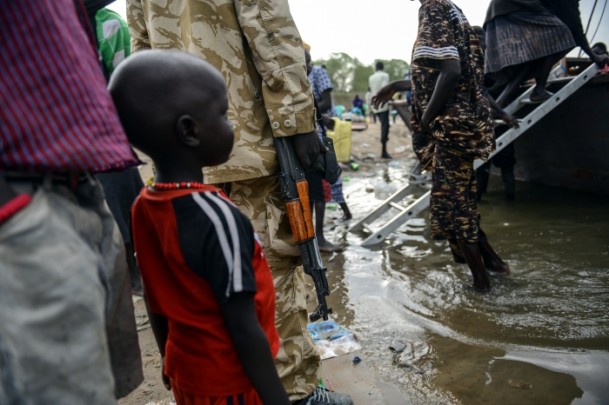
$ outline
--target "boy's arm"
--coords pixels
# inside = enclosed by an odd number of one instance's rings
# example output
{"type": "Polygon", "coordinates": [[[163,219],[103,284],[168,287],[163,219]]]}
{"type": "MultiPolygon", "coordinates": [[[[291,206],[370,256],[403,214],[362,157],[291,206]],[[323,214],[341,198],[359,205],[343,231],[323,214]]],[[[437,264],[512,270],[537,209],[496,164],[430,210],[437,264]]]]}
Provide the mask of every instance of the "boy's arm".
{"type": "Polygon", "coordinates": [[[261,399],[265,405],[273,405],[278,404],[289,405],[290,401],[282,385],[277,373],[267,338],[260,325],[257,318],[252,293],[238,293],[231,296],[229,300],[221,305],[221,309],[224,320],[237,352],[245,371],[261,399]]]}
{"type": "Polygon", "coordinates": [[[183,255],[190,268],[207,282],[220,307],[221,315],[240,362],[253,385],[265,405],[272,404],[290,405],[290,403],[278,377],[268,339],[259,322],[254,301],[255,292],[259,292],[267,301],[263,303],[269,327],[272,327],[275,312],[273,298],[272,276],[264,254],[256,238],[251,221],[231,202],[219,192],[202,192],[193,194],[193,198],[174,199],[173,203],[175,211],[182,213],[177,217],[178,225],[182,229],[180,237],[183,255]],[[260,276],[257,283],[256,275],[260,276]]]}
{"type": "Polygon", "coordinates": [[[171,386],[169,378],[165,375],[165,367],[164,363],[165,355],[165,350],[168,334],[168,320],[163,316],[154,312],[151,310],[147,300],[145,298],[146,307],[150,323],[162,360],[162,380],[166,389],[170,390],[171,386]]]}

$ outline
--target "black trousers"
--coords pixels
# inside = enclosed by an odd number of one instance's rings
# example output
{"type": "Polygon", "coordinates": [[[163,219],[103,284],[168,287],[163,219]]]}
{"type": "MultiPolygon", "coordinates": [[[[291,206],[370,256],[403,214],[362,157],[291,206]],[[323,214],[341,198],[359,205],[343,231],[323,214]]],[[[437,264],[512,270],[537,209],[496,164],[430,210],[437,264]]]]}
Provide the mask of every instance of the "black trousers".
{"type": "Polygon", "coordinates": [[[378,117],[381,124],[381,143],[385,143],[388,141],[389,133],[389,110],[377,113],[376,112],[377,117],[378,117]]]}

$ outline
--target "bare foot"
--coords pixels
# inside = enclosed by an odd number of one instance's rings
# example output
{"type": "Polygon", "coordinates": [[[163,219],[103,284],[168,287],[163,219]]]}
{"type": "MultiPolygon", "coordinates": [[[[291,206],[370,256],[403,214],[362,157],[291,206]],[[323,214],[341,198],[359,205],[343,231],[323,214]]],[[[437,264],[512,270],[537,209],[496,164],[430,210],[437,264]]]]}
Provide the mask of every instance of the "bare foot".
{"type": "Polygon", "coordinates": [[[486,262],[485,265],[486,269],[490,272],[499,274],[503,274],[507,275],[510,274],[510,269],[509,265],[501,260],[497,261],[495,261],[486,266],[486,262]]]}
{"type": "Polygon", "coordinates": [[[493,273],[506,275],[510,274],[510,268],[508,264],[502,260],[497,253],[492,250],[483,248],[481,251],[483,259],[484,266],[487,271],[493,273]]]}
{"type": "Polygon", "coordinates": [[[473,287],[476,292],[483,293],[487,293],[491,291],[491,285],[487,273],[485,269],[481,269],[476,266],[476,271],[472,271],[473,279],[473,287]]]}
{"type": "Polygon", "coordinates": [[[483,260],[484,266],[487,271],[498,274],[502,274],[506,275],[510,274],[510,268],[508,264],[502,260],[502,259],[494,250],[486,240],[484,240],[479,242],[480,250],[481,255],[483,260]]]}
{"type": "Polygon", "coordinates": [[[483,284],[477,285],[474,282],[473,286],[474,290],[479,293],[487,293],[491,292],[491,287],[492,286],[483,284]]]}

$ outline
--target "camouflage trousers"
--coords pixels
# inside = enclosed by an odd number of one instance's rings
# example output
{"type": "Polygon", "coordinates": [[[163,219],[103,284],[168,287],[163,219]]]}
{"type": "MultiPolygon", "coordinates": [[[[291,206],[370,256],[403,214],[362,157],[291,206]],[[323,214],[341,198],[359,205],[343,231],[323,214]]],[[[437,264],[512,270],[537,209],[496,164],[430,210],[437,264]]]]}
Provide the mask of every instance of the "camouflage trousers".
{"type": "Polygon", "coordinates": [[[477,192],[476,176],[473,167],[473,158],[466,157],[454,154],[451,150],[440,143],[436,143],[432,149],[433,153],[431,158],[432,186],[430,204],[430,218],[432,234],[435,239],[459,239],[468,243],[474,243],[478,242],[479,226],[479,217],[476,200],[477,192]]]}
{"type": "Polygon", "coordinates": [[[275,361],[279,375],[286,390],[292,401],[304,398],[316,388],[321,360],[307,329],[308,317],[306,302],[306,287],[303,268],[297,264],[300,262],[298,249],[294,243],[289,224],[284,208],[284,203],[279,190],[279,183],[277,175],[258,178],[230,183],[230,198],[250,219],[263,245],[273,276],[276,293],[276,326],[282,342],[275,361]]]}

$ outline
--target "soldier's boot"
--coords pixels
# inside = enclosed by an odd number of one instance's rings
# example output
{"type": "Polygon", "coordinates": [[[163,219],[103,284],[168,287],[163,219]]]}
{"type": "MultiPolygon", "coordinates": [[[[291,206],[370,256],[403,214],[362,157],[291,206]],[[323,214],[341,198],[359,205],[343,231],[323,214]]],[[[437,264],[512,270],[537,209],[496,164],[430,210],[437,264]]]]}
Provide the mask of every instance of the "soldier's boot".
{"type": "Polygon", "coordinates": [[[491,287],[490,283],[481,254],[478,243],[467,243],[458,239],[458,243],[462,253],[468,265],[473,276],[473,286],[476,291],[486,293],[491,291],[491,287]]]}

